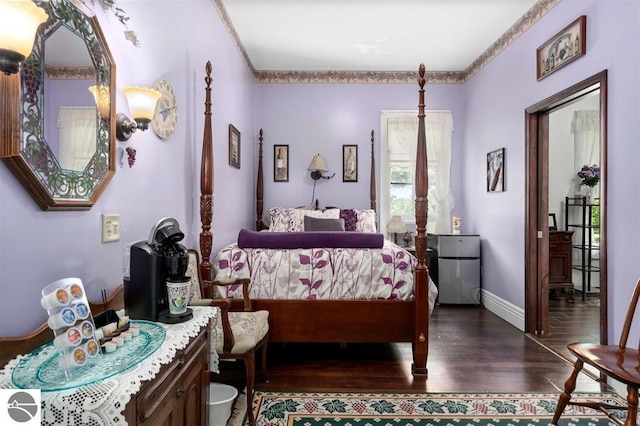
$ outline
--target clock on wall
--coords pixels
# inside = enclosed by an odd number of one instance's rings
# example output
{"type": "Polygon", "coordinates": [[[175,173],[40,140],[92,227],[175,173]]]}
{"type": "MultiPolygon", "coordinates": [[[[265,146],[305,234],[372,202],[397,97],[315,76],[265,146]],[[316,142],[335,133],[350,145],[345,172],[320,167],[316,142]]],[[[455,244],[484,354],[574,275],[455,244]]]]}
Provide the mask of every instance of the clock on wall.
{"type": "Polygon", "coordinates": [[[158,100],[152,122],[152,126],[154,131],[159,138],[166,140],[173,134],[177,123],[178,114],[176,100],[171,84],[165,80],[158,80],[153,84],[153,88],[161,93],[161,96],[158,100]]]}

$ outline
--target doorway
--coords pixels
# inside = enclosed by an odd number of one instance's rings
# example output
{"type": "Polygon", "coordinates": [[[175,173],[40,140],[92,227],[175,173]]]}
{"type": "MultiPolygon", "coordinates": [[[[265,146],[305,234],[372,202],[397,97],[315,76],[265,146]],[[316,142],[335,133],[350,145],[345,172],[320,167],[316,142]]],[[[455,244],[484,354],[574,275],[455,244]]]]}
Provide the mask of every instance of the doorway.
{"type": "MultiPolygon", "coordinates": [[[[565,266],[571,270],[570,287],[575,290],[575,305],[586,300],[587,280],[592,276],[583,272],[587,269],[599,270],[592,287],[600,292],[595,295],[599,304],[599,343],[606,344],[608,340],[607,331],[606,194],[607,114],[607,71],[605,70],[526,109],[526,162],[527,166],[525,228],[525,332],[539,336],[549,335],[549,306],[551,270],[550,261],[550,214],[555,213],[557,228],[574,235],[578,229],[573,222],[573,202],[558,193],[557,187],[562,186],[560,193],[570,197],[579,197],[575,193],[580,182],[574,182],[575,187],[571,189],[565,179],[562,185],[552,182],[550,176],[558,176],[549,157],[555,151],[552,126],[554,113],[596,95],[595,102],[599,127],[597,135],[598,165],[600,169],[600,179],[598,185],[598,194],[592,199],[581,197],[585,213],[597,214],[598,243],[598,257],[591,256],[592,248],[585,249],[585,244],[593,242],[590,235],[588,240],[582,235],[582,229],[592,230],[591,223],[582,222],[578,235],[569,236],[571,255],[568,259],[570,263],[565,266]],[[587,252],[589,262],[593,261],[593,268],[585,266],[585,255],[580,256],[579,252],[587,252]],[[574,285],[579,278],[578,286],[574,285]]],[[[575,174],[573,157],[581,159],[575,161],[587,161],[584,156],[571,153],[569,177],[575,174]]]]}

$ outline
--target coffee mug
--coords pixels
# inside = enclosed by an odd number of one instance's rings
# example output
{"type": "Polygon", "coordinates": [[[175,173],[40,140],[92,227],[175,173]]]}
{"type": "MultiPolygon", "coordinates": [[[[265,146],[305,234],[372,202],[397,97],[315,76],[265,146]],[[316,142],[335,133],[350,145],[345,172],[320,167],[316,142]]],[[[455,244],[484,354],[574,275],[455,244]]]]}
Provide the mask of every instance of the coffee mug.
{"type": "Polygon", "coordinates": [[[184,277],[176,279],[170,279],[166,281],[169,310],[170,314],[182,314],[186,312],[188,303],[190,282],[190,277],[184,277]]]}

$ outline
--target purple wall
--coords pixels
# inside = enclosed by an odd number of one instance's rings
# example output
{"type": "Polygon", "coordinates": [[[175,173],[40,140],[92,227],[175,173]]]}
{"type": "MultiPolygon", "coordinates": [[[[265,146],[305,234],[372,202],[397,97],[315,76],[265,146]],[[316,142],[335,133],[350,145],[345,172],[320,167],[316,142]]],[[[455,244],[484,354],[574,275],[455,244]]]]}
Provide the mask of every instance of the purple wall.
{"type": "MultiPolygon", "coordinates": [[[[417,110],[419,85],[415,84],[261,84],[257,88],[259,104],[256,113],[256,128],[263,127],[264,134],[265,215],[269,207],[309,205],[312,200],[313,182],[306,169],[315,153],[320,153],[325,159],[330,174],[337,173],[333,180],[318,180],[315,193],[322,207],[329,205],[347,208],[369,208],[369,189],[371,165],[371,130],[375,131],[375,155],[378,160],[376,174],[379,185],[380,110],[417,110]],[[342,148],[343,144],[358,144],[358,183],[342,183],[342,148]],[[273,145],[288,144],[290,160],[289,182],[273,183],[273,145]]],[[[432,85],[426,84],[425,104],[428,110],[453,110],[455,130],[453,139],[454,161],[452,169],[452,185],[456,203],[460,198],[461,171],[460,166],[463,127],[457,124],[464,121],[463,86],[458,84],[446,85],[432,85]]]]}
{"type": "Polygon", "coordinates": [[[609,285],[610,341],[616,340],[623,321],[631,290],[640,274],[637,264],[640,252],[637,242],[640,235],[640,224],[629,215],[640,210],[640,193],[637,189],[637,179],[629,178],[629,170],[635,170],[640,153],[637,137],[639,133],[640,51],[640,2],[625,0],[564,0],[465,85],[467,106],[465,122],[455,124],[465,129],[462,164],[465,207],[462,212],[463,221],[471,227],[470,231],[479,233],[483,241],[483,285],[490,292],[519,307],[524,307],[525,146],[524,109],[603,70],[608,70],[608,175],[605,180],[608,190],[608,281],[609,285]],[[587,15],[587,54],[537,82],[535,55],[537,47],[581,15],[587,15]],[[506,193],[487,193],[485,187],[485,156],[487,151],[506,146],[506,193]]]}
{"type": "Polygon", "coordinates": [[[90,300],[99,300],[100,290],[104,288],[109,292],[122,282],[122,246],[127,243],[146,239],[153,225],[162,217],[176,217],[185,233],[185,245],[197,248],[200,229],[199,206],[199,190],[200,158],[203,130],[205,63],[211,59],[213,66],[212,83],[215,178],[214,211],[214,251],[236,238],[238,229],[254,224],[254,163],[252,159],[252,142],[255,138],[254,123],[254,82],[211,2],[206,0],[158,2],[151,13],[147,2],[127,2],[122,7],[130,17],[129,28],[136,31],[142,45],[138,49],[124,39],[123,28],[112,14],[106,16],[99,5],[94,7],[117,66],[116,111],[128,114],[129,109],[121,88],[130,85],[151,86],[158,78],[171,82],[177,98],[178,120],[176,131],[168,141],[161,141],[151,130],[135,133],[128,142],[116,142],[120,154],[129,145],[137,150],[137,161],[133,167],[118,165],[113,179],[91,210],[82,212],[46,212],[41,210],[4,164],[0,165],[0,287],[5,297],[0,298],[0,335],[7,336],[29,333],[46,320],[46,312],[39,304],[41,288],[62,277],[78,276],[82,279],[90,300]],[[121,217],[121,241],[101,244],[101,217],[102,213],[119,213],[121,217]],[[242,168],[238,170],[228,165],[228,124],[232,122],[242,135],[242,168]]]}

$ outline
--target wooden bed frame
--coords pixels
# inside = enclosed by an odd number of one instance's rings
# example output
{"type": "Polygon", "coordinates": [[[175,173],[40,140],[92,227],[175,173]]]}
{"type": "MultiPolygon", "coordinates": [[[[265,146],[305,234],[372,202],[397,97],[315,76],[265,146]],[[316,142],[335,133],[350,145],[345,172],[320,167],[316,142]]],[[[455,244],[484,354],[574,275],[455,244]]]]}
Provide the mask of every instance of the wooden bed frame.
{"type": "MultiPolygon", "coordinates": [[[[387,300],[352,300],[346,301],[324,300],[252,300],[253,309],[270,311],[270,342],[335,342],[346,343],[369,342],[411,342],[413,353],[412,374],[426,376],[428,372],[427,367],[429,328],[429,307],[428,298],[429,280],[426,258],[427,191],[428,187],[424,92],[425,78],[425,66],[421,64],[418,71],[419,100],[415,187],[416,191],[415,210],[417,233],[415,240],[417,263],[414,274],[414,300],[409,301],[387,300]]],[[[200,206],[202,229],[200,235],[201,273],[204,280],[212,280],[212,266],[210,262],[212,239],[211,231],[213,196],[213,160],[211,118],[211,62],[206,65],[206,81],[205,121],[201,165],[201,191],[200,206]]],[[[257,230],[266,229],[263,219],[263,178],[262,151],[263,133],[261,128],[259,138],[259,154],[256,196],[257,230]]],[[[371,208],[376,210],[376,191],[374,145],[374,135],[372,130],[371,139],[372,160],[370,192],[371,208]]]]}

